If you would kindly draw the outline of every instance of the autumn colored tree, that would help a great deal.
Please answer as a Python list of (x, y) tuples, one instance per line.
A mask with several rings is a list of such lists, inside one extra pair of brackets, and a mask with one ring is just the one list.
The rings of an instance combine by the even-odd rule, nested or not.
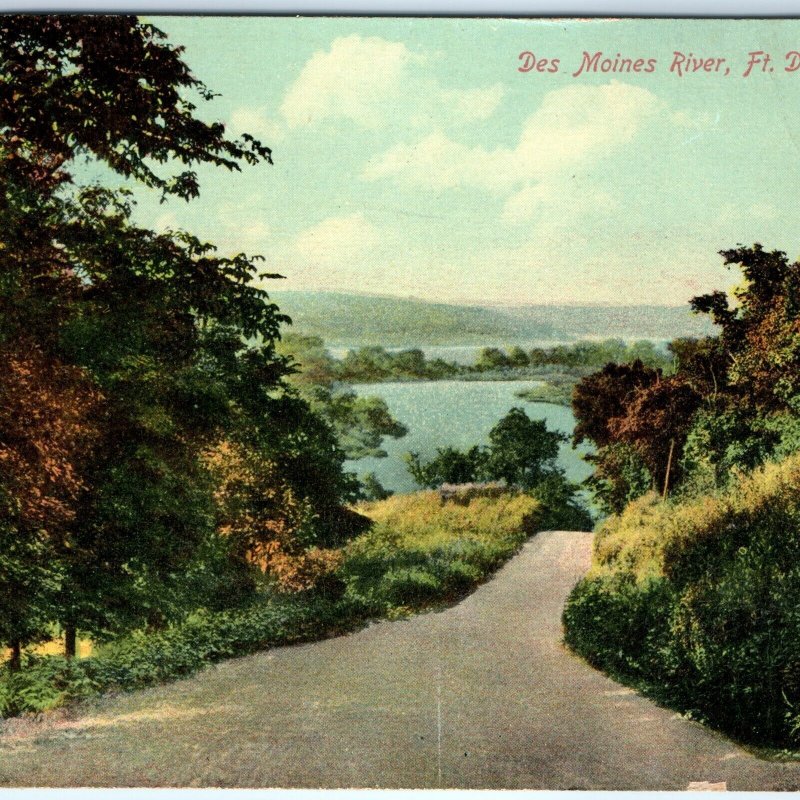
[(677, 339), (668, 346), (675, 359), (675, 374), (667, 378), (642, 366), (610, 364), (584, 379), (576, 388), (573, 405), (576, 418), (575, 441), (590, 440), (599, 448), (591, 457), (596, 466), (594, 485), (601, 495), (613, 499), (613, 510), (619, 510), (619, 501), (630, 498), (634, 482), (640, 491), (644, 482), (628, 456), (634, 452), (658, 489), (679, 485), (685, 472), (700, 481), (724, 482), (733, 468), (750, 469), (773, 452), (787, 453), (796, 445), (796, 419), (800, 406), (800, 263), (790, 263), (783, 251), (767, 251), (759, 244), (721, 251), (726, 266), (738, 265), (744, 278), (731, 297), (719, 290), (692, 299), (691, 306), (695, 312), (708, 314), (719, 328), (719, 334), (701, 339)]
[[(133, 224), (131, 194), (99, 186), (76, 186), (75, 158), (93, 158), (121, 176), (185, 201), (198, 195), (197, 165), (209, 164), (231, 170), (271, 160), (270, 151), (249, 135), (230, 140), (222, 124), (202, 121), (195, 104), (212, 97), (160, 30), (131, 16), (8, 16), (0, 21), (0, 165), (7, 201), (0, 211), (0, 345), (11, 353), (25, 353), (24, 338), (35, 333), (37, 353), (54, 398), (47, 425), (65, 430), (88, 425), (93, 445), (73, 472), (67, 445), (52, 454), (62, 468), (48, 477), (47, 492), (64, 505), (59, 534), (62, 546), (53, 551), (46, 536), (21, 538), (21, 526), (2, 528), (14, 545), (4, 549), (4, 571), (16, 581), (49, 558), (56, 577), (46, 594), (52, 617), (66, 628), (67, 654), (73, 653), (77, 628), (102, 637), (133, 626), (164, 624), (203, 599), (186, 593), (200, 553), (220, 551), (215, 543), (224, 517), (204, 453), (225, 441), (235, 441), (249, 462), (269, 461), (272, 476), (302, 507), (308, 506), (322, 539), (334, 540), (343, 503), (357, 489), (342, 470), (343, 457), (330, 425), (285, 389), (284, 378), (292, 368), (273, 346), (284, 318), (255, 279), (279, 276), (260, 273), (256, 260), (244, 254), (222, 257), (213, 246), (183, 232), (156, 233)], [(26, 488), (15, 473), (36, 473), (36, 434), (20, 430), (14, 453), (23, 453), (23, 468), (0, 475), (2, 498), (10, 509), (23, 508)], [(7, 382), (8, 408), (25, 407), (23, 382)], [(102, 415), (76, 395), (79, 389), (88, 398), (102, 398)], [(73, 393), (55, 390), (69, 375), (77, 379)], [(41, 600), (44, 580), (29, 584)], [(80, 476), (80, 486), (73, 491), (71, 475)]]
[(626, 415), (629, 403), (633, 400), (638, 390), (653, 386), (660, 378), (661, 374), (659, 370), (644, 366), (641, 361), (636, 360), (629, 364), (609, 363), (600, 370), (588, 376), (578, 383), (573, 393), (572, 408), (576, 421), (573, 436), (574, 445), (589, 440), (601, 448), (613, 442), (615, 438), (612, 426), (613, 421)]
[(285, 480), (277, 466), (260, 452), (226, 441), (218, 444), (206, 454), (207, 464), (215, 479), (215, 499), (217, 503), (219, 531), (229, 540), (233, 555), (243, 563), (252, 564), (273, 579), (283, 591), (296, 591), (312, 588), (332, 575), (341, 562), (340, 550), (319, 546), (319, 529), (315, 524), (315, 511), (308, 498), (299, 497)]
[(0, 534), (0, 642), (12, 648), (12, 667), (18, 667), (21, 647), (43, 635), (46, 624), (53, 618), (55, 597), (62, 578), (59, 557), (68, 541), (67, 531), (75, 516), (77, 504), (86, 487), (84, 468), (88, 454), (98, 440), (98, 419), (102, 398), (83, 370), (53, 361), (30, 338), (0, 345), (0, 504), (2, 511)]
[(703, 398), (681, 376), (673, 376), (636, 390), (625, 408), (624, 416), (617, 417), (608, 422), (613, 442), (628, 444), (635, 450), (653, 478), (658, 488), (667, 491), (670, 484), (680, 483), (680, 462), (684, 443), (695, 413), (701, 405)]

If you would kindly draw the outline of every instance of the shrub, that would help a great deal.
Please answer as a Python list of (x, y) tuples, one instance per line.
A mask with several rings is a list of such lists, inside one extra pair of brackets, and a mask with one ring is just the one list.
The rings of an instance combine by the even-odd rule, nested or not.
[(594, 664), (744, 740), (784, 747), (796, 744), (800, 718), (800, 618), (796, 601), (800, 588), (800, 457), (791, 457), (781, 464), (770, 464), (747, 476), (739, 475), (726, 490), (685, 501), (662, 503), (652, 494), (630, 505), (622, 515), (609, 519), (597, 533), (592, 569), (571, 594), (564, 613), (567, 643)]
[(473, 587), (517, 551), (529, 535), (540, 528), (541, 507), (538, 501), (528, 495), (507, 490), (500, 492), (469, 494), (457, 503), (441, 500), (438, 492), (431, 491), (393, 497), (381, 502), (361, 504), (359, 510), (374, 521), (373, 528), (366, 534), (350, 543), (344, 550), (344, 562), (340, 574), (346, 585), (345, 597), (361, 602), (375, 613), (386, 613), (399, 606), (417, 607), (454, 599)]
[(412, 568), (399, 568), (388, 571), (381, 579), (381, 587), (382, 593), (392, 605), (419, 605), (430, 601), (442, 594), (442, 584), (433, 574), (420, 568), (410, 567)]
[[(340, 551), (310, 549), (289, 564), (281, 586), (294, 582), (303, 587), (312, 582), (301, 570), (311, 570), (315, 589), (288, 593), (278, 591), (237, 610), (197, 613), (181, 624), (153, 633), (139, 632), (98, 648), (93, 656), (81, 660), (26, 654), (19, 672), (0, 666), (0, 717), (45, 710), (108, 690), (132, 690), (191, 674), (210, 663), (284, 644), (315, 639), (355, 627), (370, 617), (392, 616), (399, 610), (404, 611), (454, 599), (470, 589), (515, 552), (535, 529), (539, 505), (532, 497), (508, 492), (497, 498), (476, 497), (466, 505), (442, 504), (434, 491), (365, 504), (359, 509), (374, 522), (373, 528), (355, 539)], [(363, 526), (364, 517), (352, 511), (346, 518), (353, 525)]]
[(12, 672), (6, 667), (0, 669), (0, 716), (6, 717), (25, 712), (38, 712), (61, 705), (71, 700), (110, 690), (131, 690), (192, 674), (209, 663), (278, 645), (318, 638), (330, 632), (353, 624), (353, 608), (314, 592), (285, 597), (278, 596), (238, 611), (198, 614), (186, 622), (158, 633), (138, 633), (101, 648), (90, 658), (69, 660), (59, 656), (25, 655), (22, 671)]

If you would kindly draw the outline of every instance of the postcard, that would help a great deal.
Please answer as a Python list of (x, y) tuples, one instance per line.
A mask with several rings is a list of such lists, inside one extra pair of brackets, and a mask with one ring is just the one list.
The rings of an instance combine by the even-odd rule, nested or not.
[(6, 787), (182, 787), (620, 790), (795, 790), (800, 788), (800, 265), (800, 20), (72, 15), (0, 16), (0, 596), (0, 785)]

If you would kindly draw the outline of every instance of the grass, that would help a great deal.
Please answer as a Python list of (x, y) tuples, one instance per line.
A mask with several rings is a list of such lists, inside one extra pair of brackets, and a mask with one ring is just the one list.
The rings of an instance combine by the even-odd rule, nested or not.
[(667, 704), (706, 721), (748, 744), (795, 749), (800, 741), (800, 614), (796, 611), (800, 587), (800, 457), (796, 456), (736, 478), (728, 490), (662, 503), (654, 494), (640, 499), (601, 526), (596, 536), (591, 570), (571, 594), (564, 615), (567, 643), (593, 664)]
[(58, 655), (29, 652), (24, 655), (22, 670), (12, 674), (7, 665), (0, 668), (0, 718), (46, 710), (110, 690), (128, 691), (189, 675), (214, 662), (289, 643), (311, 641), (355, 629), (369, 619), (392, 618), (457, 599), (467, 593), (516, 552), (537, 527), (540, 504), (530, 496), (508, 492), (497, 498), (476, 497), (463, 504), (441, 501), (437, 492), (424, 492), (361, 505), (358, 510), (375, 521), (371, 529), (345, 546), (338, 579), (319, 591), (262, 596), (244, 608), (215, 613), (199, 612), (183, 623), (154, 634), (137, 633), (98, 648), (88, 657), (70, 660)]
[(572, 395), (575, 382), (556, 383), (556, 382), (543, 381), (541, 385), (533, 387), (529, 389), (517, 392), (517, 396), (529, 402), (545, 403), (567, 407), (571, 406)]
[(371, 530), (346, 546), (342, 574), (346, 584), (345, 597), (364, 604), (373, 614), (393, 615), (435, 603), (453, 600), (472, 588), (512, 555), (536, 529), (537, 514), (541, 511), (539, 503), (528, 495), (507, 492), (497, 498), (476, 497), (463, 504), (441, 501), (437, 492), (431, 491), (408, 495), (395, 496), (383, 501), (361, 504), (359, 511), (372, 519), (374, 524)]

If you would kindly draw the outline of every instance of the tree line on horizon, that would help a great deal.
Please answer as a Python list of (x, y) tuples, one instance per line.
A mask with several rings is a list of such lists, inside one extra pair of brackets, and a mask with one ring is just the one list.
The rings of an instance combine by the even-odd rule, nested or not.
[(583, 340), (574, 343), (524, 349), (519, 344), (508, 348), (490, 347), (480, 348), (474, 364), (461, 364), (438, 357), (429, 358), (420, 347), (396, 349), (375, 345), (368, 345), (348, 350), (342, 358), (332, 357), (321, 337), (292, 331), (284, 335), (281, 349), (303, 365), (307, 383), (315, 382), (331, 386), (337, 383), (366, 383), (397, 380), (435, 380), (484, 377), (524, 378), (542, 373), (561, 372), (574, 376), (582, 376), (589, 370), (613, 362), (625, 363), (639, 360), (648, 366), (670, 372), (674, 363), (674, 355), (667, 350), (660, 350), (651, 340), (639, 340), (628, 343), (621, 339), (611, 338), (597, 341)]

